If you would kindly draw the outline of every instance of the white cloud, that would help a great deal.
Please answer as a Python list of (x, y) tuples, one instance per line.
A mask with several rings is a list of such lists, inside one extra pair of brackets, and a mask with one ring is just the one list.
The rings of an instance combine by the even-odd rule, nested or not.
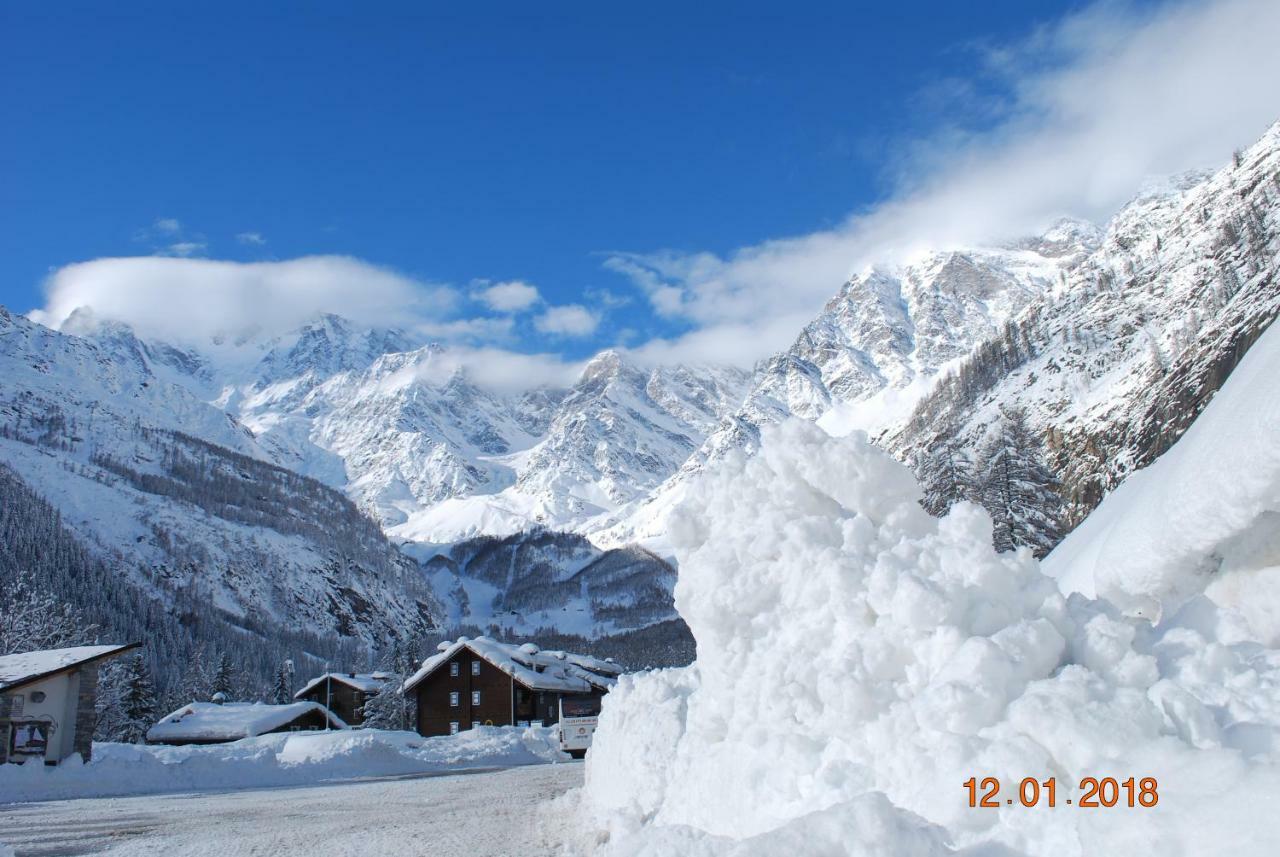
[(506, 393), (523, 391), (542, 386), (563, 388), (572, 384), (581, 373), (585, 361), (566, 361), (558, 355), (519, 353), (491, 347), (473, 347), (463, 345), (433, 354), (430, 358), (410, 368), (411, 377), (389, 379), (387, 383), (396, 384), (415, 379), (436, 386), (444, 384), (461, 368), (473, 382), (488, 389)]
[(549, 308), (534, 319), (534, 325), (537, 330), (547, 334), (572, 337), (585, 337), (594, 333), (600, 322), (599, 315), (578, 304), (569, 304)]
[(80, 307), (90, 307), (94, 318), (128, 323), (142, 335), (209, 350), (214, 338), (252, 332), (264, 337), (290, 332), (325, 312), (335, 312), (361, 325), (400, 327), (426, 340), (439, 340), (451, 346), (413, 369), (415, 377), (442, 383), (460, 367), (480, 385), (506, 393), (541, 385), (567, 386), (580, 374), (582, 364), (551, 354), (526, 354), (498, 347), (515, 339), (513, 317), (452, 317), (460, 302), (455, 290), (421, 281), (350, 257), (316, 256), (281, 262), (248, 263), (159, 257), (104, 259), (62, 267), (45, 282), (46, 306), (29, 314), (36, 321), (57, 328)]
[(238, 233), (235, 237), (238, 243), (251, 246), (264, 246), (267, 242), (261, 233), (252, 231)]
[(207, 244), (199, 241), (179, 241), (169, 244), (157, 251), (159, 255), (185, 258), (204, 254), (207, 249)]
[(788, 346), (797, 332), (851, 273), (874, 261), (894, 261), (927, 249), (1005, 238), (1037, 231), (1064, 213), (1104, 221), (1151, 176), (1225, 164), (1233, 149), (1253, 142), (1280, 114), (1280, 52), (1274, 49), (1274, 34), (1280, 31), (1280, 5), (1272, 0), (1223, 0), (1219, 2), (1178, 2), (1142, 12), (1107, 1), (1039, 30), (1022, 42), (989, 50), (975, 75), (993, 75), (1006, 88), (997, 127), (979, 132), (951, 127), (912, 145), (897, 167), (900, 189), (883, 205), (851, 216), (837, 228), (745, 247), (723, 258), (709, 253), (618, 254), (605, 264), (629, 276), (647, 296), (658, 314), (684, 319), (695, 331), (675, 341), (650, 343), (648, 353), (747, 362)]
[(493, 284), (477, 291), (474, 295), (493, 310), (498, 312), (513, 313), (525, 310), (540, 301), (539, 289), (532, 285), (518, 280)]
[(455, 294), (447, 288), (423, 283), (390, 270), (344, 256), (314, 256), (283, 262), (244, 263), (195, 259), (148, 257), (104, 259), (70, 265), (55, 272), (45, 283), (46, 307), (31, 314), (35, 320), (56, 328), (78, 307), (91, 307), (96, 317), (129, 323), (142, 334), (195, 345), (207, 345), (213, 336), (257, 329), (271, 335), (294, 329), (322, 312), (335, 312), (365, 325), (409, 326), (415, 320), (442, 320), (453, 307)]
[(204, 236), (199, 234), (188, 234), (179, 220), (174, 218), (157, 218), (150, 226), (137, 231), (134, 236), (134, 240), (141, 243), (150, 244), (155, 255), (185, 258), (204, 255), (207, 251), (208, 247)]

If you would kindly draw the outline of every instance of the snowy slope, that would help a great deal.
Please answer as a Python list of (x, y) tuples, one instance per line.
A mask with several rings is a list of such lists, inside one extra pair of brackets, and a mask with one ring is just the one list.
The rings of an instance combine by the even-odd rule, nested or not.
[(472, 628), (496, 635), (536, 636), (540, 629), (550, 628), (590, 639), (649, 626), (676, 618), (671, 594), (677, 571), (663, 559), (635, 545), (602, 551), (582, 536), (536, 529), (501, 538), (481, 537), (454, 544), (446, 553), (425, 558), (423, 567), (445, 609), (449, 627)]
[(1060, 474), (1070, 507), (1070, 525), (1079, 522), (1116, 484), (1169, 448), (1212, 398), (1244, 354), (1280, 311), (1280, 126), (1276, 126), (1234, 162), (1211, 176), (1195, 175), (1155, 185), (1142, 192), (1110, 222), (1100, 248), (1067, 274), (1066, 286), (1021, 312), (1010, 335), (988, 342), (922, 400), (908, 422), (885, 433), (881, 440), (902, 460), (912, 460), (948, 441), (971, 450), (979, 447), (1004, 408), (1020, 407), (1043, 438), (1053, 468)]
[(1177, 609), (1188, 599), (1204, 591), (1216, 602), (1245, 614), (1254, 633), (1270, 645), (1280, 644), (1280, 328), (1272, 328), (1253, 346), (1219, 392), (1176, 444), (1149, 466), (1130, 475), (1048, 556), (1043, 567), (1066, 590), (1102, 596), (1132, 612), (1157, 618)]
[(431, 624), (438, 609), (410, 562), (340, 494), (275, 465), (254, 436), (226, 412), (199, 400), (186, 386), (168, 382), (155, 367), (155, 352), (121, 329), (111, 329), (93, 340), (57, 333), (0, 310), (0, 459), (59, 511), (63, 525), (132, 584), (169, 605), (180, 592), (250, 626), (306, 627), (310, 630), (371, 641)]
[(1062, 220), (1042, 235), (1001, 246), (929, 252), (910, 264), (873, 267), (850, 279), (801, 333), (790, 350), (763, 361), (754, 371), (743, 404), (725, 417), (675, 474), (647, 498), (602, 521), (605, 528), (592, 534), (602, 545), (635, 541), (663, 543), (668, 512), (683, 496), (688, 479), (735, 450), (754, 451), (762, 427), (795, 416), (821, 422), (836, 434), (856, 429), (876, 430), (904, 419), (941, 370), (1002, 329), (1006, 322), (1027, 306), (1060, 286), (1065, 272), (1080, 264), (1100, 239), (1099, 229), (1081, 221)]

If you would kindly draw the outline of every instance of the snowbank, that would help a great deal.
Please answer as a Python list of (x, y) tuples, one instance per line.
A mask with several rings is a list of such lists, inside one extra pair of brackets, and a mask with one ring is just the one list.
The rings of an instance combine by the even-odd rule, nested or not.
[(1212, 600), (1243, 612), (1255, 635), (1273, 645), (1280, 642), (1280, 327), (1272, 327), (1257, 341), (1220, 390), (1179, 441), (1150, 466), (1129, 476), (1045, 561), (1045, 572), (1057, 578), (1064, 590), (1105, 597), (1130, 612), (1155, 617), (1207, 589)]
[[(792, 422), (767, 431), (760, 455), (731, 460), (696, 486), (672, 524), (681, 570), (675, 601), (699, 643), (692, 667), (624, 677), (606, 699), (579, 800), (584, 842), (610, 854), (944, 854), (972, 846), (981, 854), (1023, 855), (1279, 853), (1280, 819), (1271, 808), (1280, 795), (1280, 653), (1252, 644), (1224, 645), (1217, 608), (1199, 598), (1158, 629), (1077, 595), (1065, 598), (1027, 552), (996, 554), (991, 547), (991, 521), (979, 507), (962, 503), (941, 521), (922, 512), (912, 476), (859, 432), (836, 440), (808, 423)], [(1156, 807), (1078, 808), (1081, 777), (1158, 778)], [(1015, 797), (1023, 777), (1057, 778), (1058, 807), (1021, 807)], [(999, 808), (969, 808), (964, 781), (991, 776), (1003, 781)]]
[(95, 744), (91, 763), (66, 762), (57, 767), (0, 765), (0, 803), (182, 791), (205, 791), (312, 784), (332, 780), (423, 773), (481, 767), (536, 764), (569, 759), (559, 751), (554, 728), (481, 727), (450, 736), (425, 738), (410, 732), (394, 732), (368, 729), (274, 734), (219, 745), (174, 747), (119, 744)]

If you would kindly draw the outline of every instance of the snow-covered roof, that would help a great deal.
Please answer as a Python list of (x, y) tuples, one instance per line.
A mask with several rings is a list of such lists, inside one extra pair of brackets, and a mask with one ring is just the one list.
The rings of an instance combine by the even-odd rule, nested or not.
[(327, 678), (368, 694), (378, 693), (389, 678), (388, 674), (383, 672), (363, 673), (340, 673), (334, 672), (324, 674), (311, 679), (304, 687), (295, 694), (295, 699), (300, 699), (314, 688), (323, 684)]
[(228, 741), (265, 734), (284, 726), (313, 711), (326, 715), (332, 728), (343, 729), (348, 728), (343, 721), (323, 706), (314, 702), (298, 702), (283, 704), (193, 702), (164, 717), (149, 730), (146, 737), (148, 742), (157, 743), (176, 741)]
[(0, 691), (28, 683), (82, 664), (118, 654), (137, 647), (137, 643), (120, 645), (84, 646), (38, 651), (0, 656)]
[(502, 643), (485, 636), (471, 639), (464, 636), (455, 641), (441, 643), (437, 654), (426, 659), (419, 670), (403, 684), (402, 691), (409, 691), (435, 670), (465, 648), (532, 690), (574, 693), (588, 693), (596, 689), (609, 690), (623, 670), (613, 663), (588, 656), (559, 651), (543, 650), (532, 644), (519, 645)]

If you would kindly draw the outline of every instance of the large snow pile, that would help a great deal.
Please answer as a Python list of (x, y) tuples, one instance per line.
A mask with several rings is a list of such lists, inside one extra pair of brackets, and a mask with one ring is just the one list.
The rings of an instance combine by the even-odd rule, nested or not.
[(53, 768), (37, 765), (0, 765), (0, 804), (55, 799), (252, 788), (310, 784), (325, 781), (543, 763), (569, 759), (559, 751), (554, 727), (478, 727), (455, 735), (425, 738), (414, 733), (365, 729), (271, 734), (218, 745), (174, 747), (95, 743), (93, 759), (86, 765), (71, 760)]
[(1280, 643), (1280, 327), (1273, 327), (1253, 346), (1214, 398), (1179, 441), (1152, 465), (1131, 475), (1045, 560), (1045, 569), (1065, 590), (1103, 596), (1128, 611), (1154, 617), (1205, 590), (1215, 602), (1235, 608), (1246, 616), (1253, 634), (1273, 645)]
[[(995, 554), (987, 513), (963, 503), (940, 521), (923, 512), (911, 474), (859, 433), (838, 439), (794, 420), (768, 432), (760, 455), (733, 458), (698, 484), (672, 523), (681, 569), (675, 602), (697, 638), (698, 658), (692, 667), (624, 677), (606, 699), (580, 799), (587, 843), (611, 854), (942, 854), (975, 846), (981, 854), (1280, 854), (1280, 817), (1271, 809), (1280, 792), (1280, 654), (1255, 644), (1226, 645), (1218, 639), (1226, 619), (1201, 597), (1156, 628), (1075, 594), (1066, 599), (1027, 552)], [(1080, 779), (1088, 777), (1157, 778), (1157, 806), (1079, 809)], [(1023, 807), (1015, 798), (1024, 777), (1057, 778), (1057, 807)], [(965, 780), (991, 776), (1003, 782), (999, 808), (969, 808)]]

